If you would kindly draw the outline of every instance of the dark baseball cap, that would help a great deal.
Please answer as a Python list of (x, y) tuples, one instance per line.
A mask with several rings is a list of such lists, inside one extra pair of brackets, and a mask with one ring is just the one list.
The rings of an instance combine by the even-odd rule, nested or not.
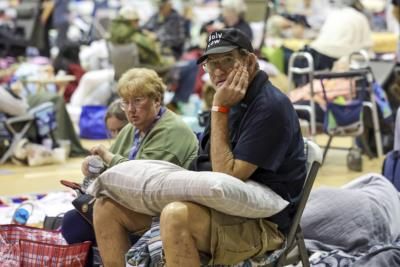
[(225, 29), (213, 32), (209, 35), (205, 52), (197, 61), (197, 65), (201, 63), (206, 59), (207, 59), (208, 55), (215, 54), (225, 53), (233, 50), (239, 48), (243, 48), (250, 52), (254, 52), (252, 45), (248, 37), (241, 31), (237, 29), (232, 28)]

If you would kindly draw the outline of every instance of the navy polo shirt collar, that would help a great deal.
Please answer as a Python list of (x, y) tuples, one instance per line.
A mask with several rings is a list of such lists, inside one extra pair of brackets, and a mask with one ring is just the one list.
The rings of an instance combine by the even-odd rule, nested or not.
[(228, 123), (230, 131), (230, 139), (233, 147), (234, 147), (238, 137), (240, 133), (240, 125), (243, 117), (246, 112), (248, 107), (259, 94), (260, 90), (265, 90), (265, 86), (267, 85), (268, 79), (268, 75), (262, 71), (258, 71), (253, 79), (250, 83), (244, 99), (237, 104), (231, 108), (229, 115), (229, 119)]
[(237, 104), (242, 107), (247, 108), (247, 107), (254, 99), (258, 94), (259, 96), (259, 91), (264, 89), (265, 85), (268, 80), (268, 75), (263, 71), (258, 70), (256, 74), (252, 81), (250, 83), (244, 99), (240, 102)]

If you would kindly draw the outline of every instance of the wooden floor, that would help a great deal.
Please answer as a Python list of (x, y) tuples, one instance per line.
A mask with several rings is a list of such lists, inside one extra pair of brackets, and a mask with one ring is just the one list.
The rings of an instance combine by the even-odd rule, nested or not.
[[(9, 196), (33, 193), (44, 193), (66, 189), (58, 181), (62, 179), (80, 182), (82, 181), (82, 175), (80, 169), (82, 158), (71, 158), (65, 164), (57, 165), (51, 165), (35, 167), (19, 166), (9, 163), (0, 166), (0, 196)], [(338, 187), (360, 176), (365, 173), (372, 172), (376, 172), (380, 173), (383, 160), (383, 158), (371, 160), (365, 157), (363, 159), (363, 171), (359, 172), (349, 171), (346, 166), (346, 159), (347, 151), (343, 150), (331, 149), (328, 153), (326, 160), (318, 175), (315, 183), (315, 187), (326, 186)], [(351, 142), (349, 138), (335, 138), (333, 142), (333, 146), (349, 147)], [(100, 142), (109, 147), (110, 141), (93, 141), (83, 140), (83, 144), (87, 149)], [(323, 146), (328, 140), (323, 136), (317, 138), (317, 143)]]

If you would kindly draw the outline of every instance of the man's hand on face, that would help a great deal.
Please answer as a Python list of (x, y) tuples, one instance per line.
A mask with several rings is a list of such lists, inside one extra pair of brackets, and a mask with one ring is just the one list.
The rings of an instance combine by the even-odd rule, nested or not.
[(216, 93), (214, 96), (213, 105), (220, 106), (231, 107), (233, 106), (243, 99), (246, 93), (248, 85), (249, 79), (249, 74), (247, 68), (248, 62), (247, 58), (244, 63), (237, 61), (235, 64), (233, 70), (229, 74), (226, 80), (221, 86), (217, 88)]

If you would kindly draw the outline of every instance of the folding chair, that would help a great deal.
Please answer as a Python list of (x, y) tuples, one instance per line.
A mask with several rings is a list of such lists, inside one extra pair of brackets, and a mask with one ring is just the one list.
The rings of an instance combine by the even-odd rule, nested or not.
[(152, 65), (144, 64), (140, 62), (139, 49), (136, 44), (132, 42), (124, 44), (116, 44), (111, 42), (107, 42), (107, 46), (111, 65), (114, 67), (115, 74), (114, 77), (116, 81), (121, 77), (123, 73), (130, 69), (135, 67), (142, 68), (146, 68), (153, 69), (163, 80), (168, 81), (171, 69), (174, 67), (172, 66), (156, 66)]
[(115, 80), (117, 80), (121, 77), (123, 73), (130, 69), (134, 67), (138, 67), (140, 62), (139, 61), (139, 53), (138, 48), (136, 44), (132, 42), (125, 44), (115, 44), (111, 42), (107, 42), (107, 46), (109, 51), (111, 65), (114, 67), (115, 76), (114, 74)]
[(6, 149), (0, 160), (0, 164), (2, 164), (8, 160), (14, 153), (17, 145), (26, 135), (33, 123), (36, 123), (37, 131), (40, 139), (49, 136), (52, 140), (52, 144), (56, 143), (54, 139), (53, 132), (57, 125), (55, 119), (55, 113), (54, 104), (51, 102), (45, 102), (29, 110), (27, 114), (19, 116), (8, 118), (3, 114), (0, 114), (0, 139), (5, 146)]
[(322, 152), (318, 145), (311, 141), (305, 139), (305, 150), (307, 157), (307, 174), (301, 194), (297, 203), (296, 212), (286, 239), (286, 246), (274, 262), (266, 265), (265, 267), (278, 267), (297, 263), (301, 261), (303, 267), (310, 266), (309, 261), (309, 257), (305, 246), (304, 237), (300, 225), (300, 221), (306, 204), (319, 169), (322, 163)]
[(25, 136), (27, 132), (31, 126), (35, 118), (30, 114), (23, 115), (15, 117), (7, 118), (4, 114), (0, 114), (0, 139), (5, 148), (5, 152), (0, 159), (0, 164), (5, 163), (14, 153), (15, 149), (17, 145)]

